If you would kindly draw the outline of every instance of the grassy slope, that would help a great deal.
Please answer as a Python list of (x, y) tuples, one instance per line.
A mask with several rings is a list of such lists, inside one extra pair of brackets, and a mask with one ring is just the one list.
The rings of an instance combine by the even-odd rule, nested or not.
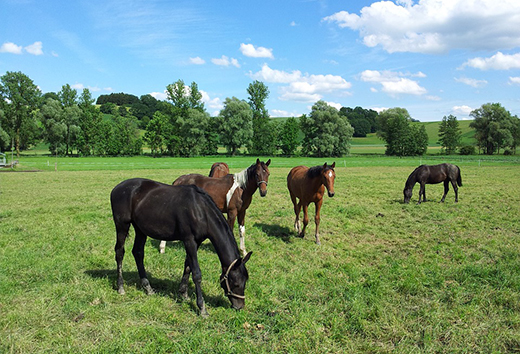
[[(211, 316), (207, 321), (197, 317), (192, 285), (190, 302), (183, 302), (177, 295), (185, 252), (179, 244), (170, 244), (165, 255), (158, 254), (158, 241), (147, 241), (145, 264), (157, 293), (147, 297), (140, 288), (131, 252), (132, 238), (128, 241), (124, 267), (127, 295), (121, 296), (114, 290), (115, 274), (114, 248), (115, 236), (108, 198), (111, 188), (123, 179), (139, 176), (170, 183), (176, 176), (188, 172), (208, 173), (210, 159), (163, 159), (139, 158), (91, 159), (81, 166), (78, 159), (63, 159), (60, 172), (24, 173), (0, 173), (0, 352), (18, 353), (71, 352), (126, 353), (206, 352), (293, 353), (488, 352), (511, 352), (520, 350), (520, 185), (510, 182), (520, 178), (519, 162), (479, 162), (463, 158), (453, 161), (461, 166), (464, 186), (460, 188), (460, 203), (454, 204), (451, 190), (445, 204), (439, 204), (443, 186), (427, 186), (428, 196), (435, 201), (419, 205), (401, 205), (403, 182), (418, 160), (380, 157), (352, 157), (337, 165), (336, 197), (324, 200), (321, 228), (322, 247), (313, 244), (313, 222), (305, 239), (296, 238), (293, 229), (294, 216), (284, 181), (290, 167), (299, 164), (317, 165), (321, 160), (273, 158), (267, 198), (254, 197), (246, 219), (246, 246), (254, 252), (248, 267), (250, 273), (245, 311), (233, 311), (219, 286), (219, 262), (208, 242), (199, 251), (205, 297)], [(252, 163), (250, 158), (227, 159), (234, 173)]]

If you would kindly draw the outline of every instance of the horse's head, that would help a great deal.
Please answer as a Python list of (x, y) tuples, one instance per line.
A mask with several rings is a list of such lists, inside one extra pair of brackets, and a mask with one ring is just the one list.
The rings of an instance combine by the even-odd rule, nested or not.
[(325, 187), (326, 187), (329, 197), (333, 197), (335, 195), (334, 188), (335, 177), (336, 177), (334, 169), (335, 165), (335, 161), (332, 165), (327, 165), (327, 163), (324, 164), (323, 169), (321, 174), (322, 178), (322, 182)]
[(248, 273), (245, 264), (249, 259), (252, 253), (251, 251), (243, 258), (239, 258), (232, 262), (230, 266), (222, 272), (220, 279), (221, 286), (225, 292), (231, 303), (233, 308), (238, 310), (243, 308), (245, 305), (245, 286), (248, 279)]
[(270, 159), (266, 162), (261, 162), (258, 158), (256, 161), (254, 174), (256, 179), (256, 183), (259, 189), (259, 194), (260, 192), (261, 197), (265, 197), (267, 193), (267, 188), (268, 180), (270, 173), (268, 167), (271, 161)]
[(403, 190), (404, 198), (404, 203), (408, 204), (412, 196), (412, 189), (410, 188), (406, 188)]

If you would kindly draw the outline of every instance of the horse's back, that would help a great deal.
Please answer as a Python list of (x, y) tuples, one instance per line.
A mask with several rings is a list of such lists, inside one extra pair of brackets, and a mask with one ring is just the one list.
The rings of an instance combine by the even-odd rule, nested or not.
[(230, 173), (229, 172), (229, 167), (226, 163), (222, 162), (217, 162), (212, 165), (210, 170), (209, 177), (217, 178), (225, 176)]
[(203, 189), (213, 200), (221, 211), (227, 210), (226, 195), (233, 184), (233, 175), (228, 175), (218, 178), (209, 177), (198, 174), (189, 174), (178, 177), (173, 183), (174, 186), (179, 185), (195, 185)]
[(304, 187), (306, 179), (307, 172), (309, 171), (309, 167), (301, 165), (292, 168), (289, 173), (287, 177), (287, 186), (290, 192), (291, 193), (300, 198), (303, 194)]

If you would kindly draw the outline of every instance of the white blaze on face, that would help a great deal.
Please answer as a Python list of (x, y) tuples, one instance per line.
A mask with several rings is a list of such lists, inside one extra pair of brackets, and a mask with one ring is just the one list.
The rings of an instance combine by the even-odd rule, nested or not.
[(329, 171), (329, 176), (331, 179), (333, 175), (332, 171)]

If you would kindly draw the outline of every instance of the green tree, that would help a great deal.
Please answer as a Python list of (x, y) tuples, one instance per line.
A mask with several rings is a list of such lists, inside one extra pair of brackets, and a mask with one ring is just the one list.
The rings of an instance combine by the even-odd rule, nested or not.
[(439, 142), (447, 155), (454, 154), (457, 148), (460, 144), (461, 134), (461, 130), (459, 127), (459, 123), (456, 117), (452, 115), (447, 116), (449, 117), (444, 116), (440, 124), (439, 129)]
[(84, 89), (78, 100), (78, 106), (80, 110), (79, 123), (80, 132), (77, 141), (77, 146), (78, 150), (82, 155), (86, 156), (94, 154), (97, 147), (95, 147), (99, 140), (99, 131), (102, 118), (101, 114), (94, 104), (95, 101), (88, 89)]
[(63, 107), (71, 107), (77, 105), (77, 99), (78, 97), (76, 89), (70, 88), (72, 87), (68, 84), (64, 84), (66, 85), (63, 85), (61, 90), (58, 92), (58, 96), (61, 103)]
[(199, 91), (198, 86), (195, 82), (192, 82), (189, 89), (189, 107), (193, 109), (200, 111), (198, 112), (203, 112), (205, 111), (204, 104), (202, 100), (203, 97), (201, 92)]
[(0, 108), (4, 113), (4, 121), (2, 125), (3, 129), (11, 138), (14, 143), (14, 147), (19, 157), (21, 146), (28, 146), (29, 142), (25, 140), (34, 134), (25, 134), (22, 128), (33, 129), (36, 124), (36, 116), (31, 113), (38, 108), (40, 102), (41, 92), (31, 79), (21, 72), (8, 72), (0, 78)]
[(268, 112), (265, 105), (270, 93), (268, 87), (262, 82), (254, 80), (254, 82), (249, 84), (247, 91), (249, 95), (249, 99), (248, 102), (252, 110), (253, 136), (249, 149), (251, 154), (256, 155), (271, 155), (275, 153), (276, 149), (276, 132), (270, 121)]
[(354, 130), (345, 116), (341, 116), (336, 108), (330, 106), (325, 102), (320, 100), (313, 105), (311, 112), (309, 116), (303, 115), (300, 119), (300, 126), (304, 136), (302, 144), (302, 153), (307, 156), (326, 157), (330, 156), (335, 157), (343, 156), (349, 153), (350, 143)]
[(421, 155), (426, 152), (428, 144), (428, 137), (424, 126), (413, 123), (411, 117), (406, 109), (397, 107), (386, 110), (380, 113), (378, 117), (380, 130), (378, 132), (378, 136), (386, 142), (386, 155), (401, 156), (406, 156)]
[(299, 136), (300, 130), (298, 121), (294, 117), (290, 117), (281, 124), (281, 128), (275, 130), (279, 131), (278, 139), (276, 139), (279, 143), (278, 148), (282, 149), (282, 154), (289, 156), (293, 155), (299, 145)]
[(159, 111), (158, 111), (154, 113), (153, 117), (148, 124), (146, 128), (146, 132), (144, 138), (151, 150), (153, 156), (157, 156), (159, 154), (163, 154), (164, 150), (164, 141), (165, 129), (168, 122), (168, 117)]
[(235, 97), (231, 98), (226, 98), (224, 102), (224, 107), (220, 112), (218, 118), (219, 131), (221, 142), (232, 156), (236, 155), (241, 146), (250, 144), (250, 141), (253, 135), (252, 120), (252, 112), (248, 103)]
[(48, 98), (45, 102), (40, 111), (40, 119), (44, 128), (44, 141), (49, 144), (49, 151), (53, 154), (65, 154), (65, 137), (67, 128), (62, 118), (63, 112), (63, 107), (59, 101), (51, 98)]
[(210, 117), (208, 113), (193, 108), (189, 108), (185, 117), (179, 117), (177, 121), (180, 135), (182, 138), (180, 146), (180, 154), (185, 157), (203, 155), (206, 151), (206, 141), (207, 133), (209, 130), (209, 125)]
[(496, 152), (500, 154), (500, 149), (515, 146), (515, 140), (514, 136), (515, 128), (515, 118), (503, 107), (498, 103), (488, 103), (483, 105), (469, 114), (475, 119), (469, 126), (476, 130), (475, 136), (479, 149), (483, 150), (485, 154), (490, 155)]

